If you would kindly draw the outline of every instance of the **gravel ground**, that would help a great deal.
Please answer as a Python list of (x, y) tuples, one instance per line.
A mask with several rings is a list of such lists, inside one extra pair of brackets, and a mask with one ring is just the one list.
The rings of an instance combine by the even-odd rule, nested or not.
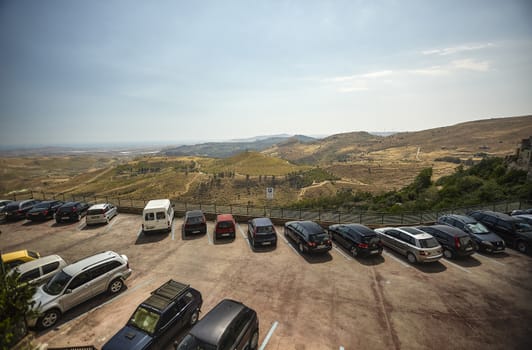
[(213, 222), (208, 224), (208, 234), (183, 240), (181, 236), (181, 219), (175, 219), (173, 233), (143, 235), (140, 230), (141, 219), (140, 215), (120, 214), (107, 225), (86, 227), (84, 223), (57, 224), (53, 221), (34, 223), (21, 221), (1, 224), (0, 249), (4, 252), (22, 249), (37, 250), (42, 256), (59, 253), (68, 263), (104, 250), (112, 250), (128, 256), (133, 273), (126, 282), (127, 288), (113, 299), (103, 294), (67, 312), (56, 328), (36, 334), (37, 341), (54, 347), (92, 344), (99, 348), (123, 326), (136, 307), (150, 292), (170, 278), (187, 283), (200, 291), (204, 297), (203, 314), (225, 297), (241, 301), (258, 312), (260, 323), (260, 343), (264, 342), (268, 331), (273, 330), (265, 349), (427, 349), (532, 349), (532, 258), (511, 250), (499, 255), (482, 255), (477, 253), (469, 258), (422, 265), (410, 265), (405, 258), (386, 250), (381, 257), (353, 259), (339, 247), (324, 255), (311, 256), (301, 255), (283, 238), (282, 228), (278, 226), (279, 240), (276, 250), (252, 252), (245, 237), (246, 224), (240, 223), (235, 241), (212, 245)]

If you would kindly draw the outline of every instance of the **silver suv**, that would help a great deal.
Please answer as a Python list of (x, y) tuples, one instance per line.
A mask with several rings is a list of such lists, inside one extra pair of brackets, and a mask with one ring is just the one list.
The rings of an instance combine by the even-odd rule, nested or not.
[(131, 275), (127, 256), (108, 251), (78, 261), (65, 267), (59, 272), (46, 284), (39, 287), (33, 297), (34, 308), (41, 317), (28, 320), (28, 326), (36, 326), (42, 329), (54, 326), (59, 320), (64, 312), (103, 292), (107, 291), (111, 294), (115, 294), (121, 291), (123, 286), (123, 281)]
[(418, 229), (411, 227), (407, 227), (389, 228), (380, 228), (375, 230), (380, 237), (382, 242), (385, 246), (406, 256), (410, 263), (423, 262), (430, 262), (439, 260), (442, 256), (442, 247), (433, 236)]

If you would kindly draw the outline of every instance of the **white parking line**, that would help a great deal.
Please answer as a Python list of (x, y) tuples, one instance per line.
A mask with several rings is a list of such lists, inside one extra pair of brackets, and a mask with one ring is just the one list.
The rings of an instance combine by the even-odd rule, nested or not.
[(207, 229), (207, 234), (206, 232), (208, 239), (210, 245), (213, 245), (213, 241), (211, 236), (208, 230)]
[(174, 240), (175, 238), (175, 221), (172, 222), (171, 231), (171, 239)]
[(341, 346), (340, 345), (339, 350), (344, 350), (344, 348), (345, 347)]
[(505, 264), (500, 262), (495, 260), (495, 259), (489, 257), (485, 255), (479, 253), (475, 253), (474, 257), (482, 257), (483, 259), (487, 259), (487, 260), (499, 265), (503, 266), (507, 265)]
[(333, 245), (333, 248), (342, 255), (345, 259), (349, 260), (353, 260), (352, 258), (347, 255), (339, 248), (335, 245)]
[(87, 225), (86, 226), (86, 222), (82, 222), (78, 227), (78, 231), (80, 231), (84, 229)]
[(143, 231), (142, 228), (140, 228), (137, 234), (137, 238), (141, 235)]
[(383, 254), (389, 257), (390, 257), (398, 262), (404, 266), (408, 268), (412, 267), (403, 261), (399, 259), (393, 255), (387, 252), (388, 251), (383, 251)]
[(259, 346), (259, 350), (264, 350), (274, 332), (278, 325), (278, 323), (279, 322), (275, 321), (267, 334), (260, 347)]
[(469, 271), (469, 270), (462, 267), (452, 262), (445, 258), (443, 259), (442, 259), (447, 265), (447, 263), (454, 267), (459, 269), (467, 273), (471, 273), (471, 271)]
[(148, 284), (155, 280), (154, 278), (137, 285), (130, 289), (107, 301), (106, 302), (95, 307), (82, 314), (81, 314), (74, 318), (66, 322), (57, 328), (60, 329), (72, 322), (82, 317), (107, 305), (136, 290), (143, 286)]
[(247, 237), (244, 233), (239, 224), (237, 222), (237, 226), (241, 234), (244, 239), (247, 239)]
[(293, 247), (284, 236), (281, 236), (284, 241), (295, 253), (299, 255), (298, 251)]

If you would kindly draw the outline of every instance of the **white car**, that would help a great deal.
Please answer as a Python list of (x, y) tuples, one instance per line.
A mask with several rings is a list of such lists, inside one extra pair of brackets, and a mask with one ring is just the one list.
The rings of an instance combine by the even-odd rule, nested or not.
[(89, 225), (103, 223), (108, 223), (112, 218), (118, 214), (116, 206), (108, 203), (104, 203), (102, 204), (96, 204), (91, 206), (88, 210), (86, 217), (86, 224)]
[(58, 255), (50, 255), (33, 260), (19, 265), (9, 272), (10, 274), (17, 273), (19, 274), (18, 281), (22, 283), (28, 283), (38, 285), (45, 283), (50, 279), (58, 272), (68, 264)]

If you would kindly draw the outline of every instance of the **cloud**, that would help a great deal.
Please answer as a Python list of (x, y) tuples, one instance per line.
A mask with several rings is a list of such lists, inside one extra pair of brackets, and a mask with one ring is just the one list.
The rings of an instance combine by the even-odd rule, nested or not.
[(466, 45), (462, 45), (451, 47), (439, 49), (435, 49), (422, 51), (423, 56), (424, 55), (438, 55), (442, 56), (455, 54), (460, 52), (476, 50), (482, 49), (494, 46), (494, 44), (490, 43), (482, 43), (484, 44)]
[(451, 62), (451, 66), (454, 68), (459, 69), (470, 70), (474, 71), (485, 72), (489, 70), (490, 66), (489, 62), (487, 61), (478, 61), (471, 59), (464, 59), (462, 60), (456, 60)]
[(346, 93), (350, 92), (361, 91), (365, 91), (369, 90), (369, 86), (368, 88), (367, 83), (365, 80), (357, 80), (359, 81), (354, 81), (350, 84), (339, 87), (337, 89), (338, 92)]
[(383, 70), (385, 71), (380, 71), (361, 74), (334, 77), (330, 78), (323, 79), (323, 81), (328, 82), (341, 82), (357, 80), (364, 79), (371, 79), (378, 78), (386, 76), (389, 76), (393, 74), (393, 71), (389, 70)]

